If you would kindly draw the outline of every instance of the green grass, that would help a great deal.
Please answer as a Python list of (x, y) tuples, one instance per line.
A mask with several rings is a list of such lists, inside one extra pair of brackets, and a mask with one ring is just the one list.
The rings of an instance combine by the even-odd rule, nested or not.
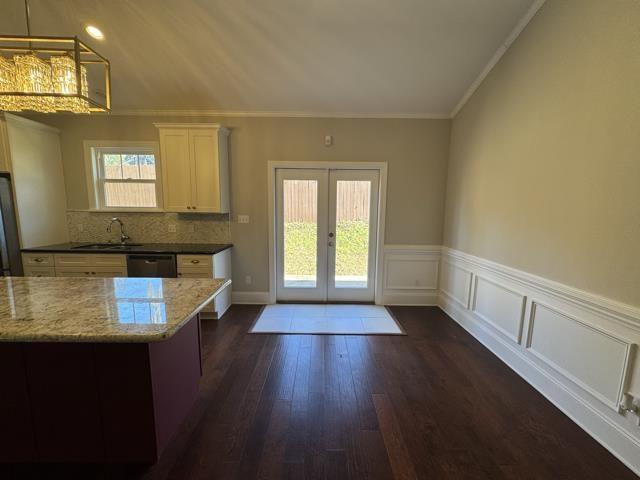
[[(367, 275), (368, 249), (368, 223), (363, 221), (350, 221), (337, 224), (336, 239), (336, 246), (337, 250), (336, 275)], [(285, 272), (290, 275), (315, 275), (317, 242), (316, 225), (311, 223), (285, 223)]]

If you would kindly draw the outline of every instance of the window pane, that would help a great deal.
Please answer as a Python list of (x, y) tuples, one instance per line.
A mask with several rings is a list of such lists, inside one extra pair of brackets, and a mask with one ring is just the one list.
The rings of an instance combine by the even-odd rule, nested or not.
[(140, 171), (140, 179), (156, 179), (156, 166), (155, 159), (154, 155), (139, 155)]
[(156, 186), (152, 183), (136, 183), (104, 182), (105, 204), (106, 207), (157, 207)]
[(140, 179), (139, 165), (138, 160), (138, 155), (132, 154), (124, 154), (122, 162), (123, 166), (123, 178), (128, 179)]
[(335, 288), (367, 288), (369, 248), (371, 182), (367, 181), (337, 181), (336, 216), (336, 255)]
[(317, 260), (317, 180), (283, 180), (284, 246), (284, 286), (288, 288), (316, 288)]
[(105, 178), (112, 179), (122, 179), (122, 175), (121, 154), (102, 154), (102, 159), (104, 166), (104, 172)]

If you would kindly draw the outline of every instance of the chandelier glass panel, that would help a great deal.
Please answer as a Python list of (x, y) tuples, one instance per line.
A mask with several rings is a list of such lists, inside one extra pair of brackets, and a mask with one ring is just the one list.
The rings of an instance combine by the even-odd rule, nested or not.
[[(110, 90), (110, 68), (109, 61), (90, 48), (76, 37), (35, 37), (30, 35), (28, 7), (26, 7), (28, 36), (0, 35), (0, 111), (32, 111), (46, 113), (61, 112), (84, 113), (110, 111), (111, 105)], [(92, 85), (93, 97), (89, 93), (89, 79), (102, 85)], [(93, 72), (89, 78), (88, 68)]]

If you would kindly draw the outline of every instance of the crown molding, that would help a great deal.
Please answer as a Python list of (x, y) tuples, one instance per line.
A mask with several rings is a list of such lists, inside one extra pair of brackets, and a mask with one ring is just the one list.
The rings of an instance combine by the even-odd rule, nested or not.
[(540, 9), (544, 4), (546, 0), (536, 0), (531, 6), (499, 47), (481, 72), (464, 94), (449, 116), (449, 118), (454, 118), (468, 101), (509, 48), (519, 36)]
[(165, 116), (188, 117), (244, 117), (248, 118), (255, 117), (289, 118), (333, 118), (356, 119), (451, 119), (450, 115), (445, 113), (369, 113), (347, 112), (325, 112), (303, 111), (252, 111), (230, 110), (200, 109), (115, 109), (111, 111), (110, 115), (121, 116)]

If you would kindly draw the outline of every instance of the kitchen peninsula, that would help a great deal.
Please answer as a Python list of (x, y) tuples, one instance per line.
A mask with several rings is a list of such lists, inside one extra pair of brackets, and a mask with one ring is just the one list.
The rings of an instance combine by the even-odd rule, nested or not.
[(121, 462), (154, 463), (187, 414), (197, 395), (201, 370), (199, 311), (229, 284), (230, 280), (207, 279), (131, 278), (46, 278), (0, 277), (0, 378), (4, 379), (0, 396), (0, 462)]

